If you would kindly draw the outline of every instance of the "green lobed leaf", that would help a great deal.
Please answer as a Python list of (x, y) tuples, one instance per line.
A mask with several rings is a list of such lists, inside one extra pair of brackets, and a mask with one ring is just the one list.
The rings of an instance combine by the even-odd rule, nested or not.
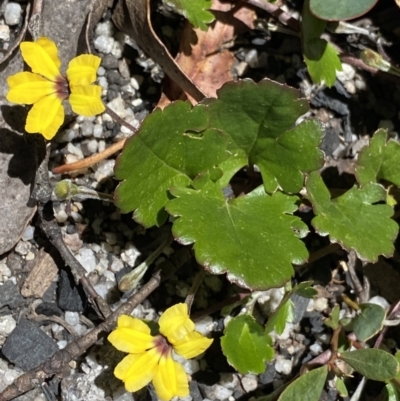
[(360, 154), (357, 161), (356, 176), (360, 185), (364, 185), (371, 182), (375, 182), (379, 179), (383, 179), (389, 181), (398, 186), (400, 186), (400, 143), (391, 139), (387, 142), (387, 132), (383, 129), (379, 129), (374, 135), (370, 141), (369, 145), (361, 150)]
[(183, 244), (195, 243), (194, 248), (197, 261), (213, 274), (227, 273), (228, 279), (243, 287), (262, 290), (283, 285), (293, 274), (292, 264), (302, 264), (307, 259), (308, 253), (302, 241), (297, 238), (307, 235), (308, 228), (300, 219), (292, 214), (297, 208), (295, 196), (289, 196), (279, 192), (271, 196), (266, 194), (261, 186), (247, 195), (230, 200), (225, 199), (218, 183), (208, 182), (200, 189), (172, 188), (170, 193), (177, 198), (167, 203), (166, 208), (171, 215), (179, 217), (174, 221), (172, 232), (176, 239)]
[(328, 42), (320, 37), (326, 26), (326, 22), (313, 16), (310, 11), (308, 1), (306, 1), (303, 8), (301, 29), (302, 27), (302, 42), (304, 59), (309, 73), (313, 81), (314, 82), (319, 84), (323, 82), (329, 87), (333, 86), (336, 80), (336, 71), (341, 71), (342, 69), (341, 63), (336, 49)]
[(330, 314), (330, 317), (325, 319), (324, 320), (324, 324), (329, 327), (330, 327), (334, 330), (338, 329), (340, 325), (339, 323), (340, 311), (340, 307), (339, 305), (335, 305)]
[(269, 316), (268, 320), (265, 326), (265, 332), (268, 333), (274, 330), (278, 335), (282, 334), (286, 326), (286, 322), (292, 320), (292, 312), (293, 304), (290, 299), (285, 299), (285, 301), (280, 303), (277, 309), (273, 312), (271, 316)]
[(265, 371), (265, 363), (271, 360), (274, 356), (274, 351), (272, 347), (272, 338), (267, 334), (265, 334), (263, 327), (255, 321), (253, 317), (249, 315), (240, 315), (229, 321), (224, 331), (224, 335), (221, 339), (221, 343), (223, 354), (227, 357), (228, 363), (234, 367), (239, 372), (243, 374), (250, 373), (259, 374)]
[(168, 189), (173, 186), (188, 186), (198, 174), (210, 170), (228, 157), (226, 150), (227, 139), (224, 134), (214, 129), (207, 129), (208, 123), (208, 114), (205, 108), (200, 106), (194, 108), (187, 102), (178, 101), (166, 107), (163, 111), (158, 109), (145, 119), (137, 134), (129, 139), (117, 161), (115, 169), (115, 175), (117, 179), (122, 181), (118, 186), (115, 193), (115, 203), (123, 213), (134, 211), (134, 218), (144, 226), (162, 225), (168, 215), (163, 209), (170, 197)]
[(380, 185), (370, 183), (360, 189), (353, 187), (341, 196), (331, 200), (329, 192), (318, 172), (312, 172), (306, 183), (307, 197), (312, 203), (316, 217), (312, 220), (312, 224), (320, 235), (329, 235), (331, 242), (339, 242), (345, 250), (354, 249), (361, 260), (375, 262), (380, 254), (390, 258), (394, 250), (393, 242), (398, 232), (398, 224), (390, 218), (393, 213), (393, 208), (385, 204), (374, 204), (385, 199), (385, 191)]
[(337, 356), (362, 375), (369, 379), (379, 381), (384, 381), (392, 379), (396, 375), (398, 368), (398, 363), (394, 356), (387, 352), (380, 349), (361, 349), (353, 351), (346, 351), (342, 352)]
[(339, 394), (342, 398), (348, 397), (348, 391), (344, 382), (340, 377), (337, 377), (336, 379), (335, 386)]
[(310, 8), (312, 13), (317, 17), (325, 20), (332, 21), (336, 21), (347, 20), (351, 19), (356, 18), (366, 13), (376, 4), (378, 0), (339, 0), (335, 1), (317, 0), (310, 0)]
[(296, 285), (293, 289), (293, 293), (305, 298), (309, 298), (311, 299), (315, 297), (318, 293), (317, 290), (312, 287), (313, 281), (305, 281)]
[(353, 329), (354, 333), (359, 341), (365, 342), (379, 332), (382, 328), (384, 320), (386, 316), (385, 310), (379, 305), (370, 303), (360, 304), (361, 313), (357, 315), (353, 321)]
[(207, 24), (209, 24), (215, 20), (214, 16), (209, 10), (212, 5), (212, 0), (163, 0), (163, 2), (174, 8), (175, 11), (183, 16), (188, 19), (191, 24), (196, 28), (199, 28), (204, 31), (208, 28)]
[(325, 364), (324, 366), (318, 368), (310, 371), (302, 375), (291, 383), (282, 393), (278, 399), (278, 401), (292, 401), (296, 400), (307, 401), (319, 401), (327, 376), (328, 372), (328, 368)]
[(249, 80), (244, 80), (234, 83), (227, 83), (218, 92), (218, 99), (209, 99), (205, 101), (210, 112), (210, 121), (213, 127), (222, 130), (229, 135), (230, 139), (228, 149), (232, 156), (220, 166), (227, 177), (222, 183), (226, 184), (234, 173), (247, 164), (255, 164), (260, 168), (266, 192), (273, 192), (280, 186), (285, 192), (294, 193), (298, 192), (303, 186), (303, 173), (319, 169), (323, 163), (323, 152), (318, 148), (321, 141), (323, 132), (321, 124), (316, 121), (306, 121), (295, 127), (295, 121), (309, 109), (306, 99), (298, 99), (298, 91), (294, 89), (267, 79), (264, 79), (257, 84)]

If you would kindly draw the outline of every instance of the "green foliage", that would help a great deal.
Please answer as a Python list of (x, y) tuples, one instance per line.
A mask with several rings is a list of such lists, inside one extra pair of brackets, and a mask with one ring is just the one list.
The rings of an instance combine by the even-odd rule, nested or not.
[(212, 5), (212, 0), (162, 0), (167, 4), (173, 7), (175, 11), (183, 16), (188, 19), (191, 24), (196, 28), (199, 28), (204, 31), (208, 28), (207, 24), (209, 24), (215, 20), (214, 16), (209, 10)]
[(312, 13), (317, 17), (324, 20), (333, 21), (347, 20), (356, 18), (361, 16), (366, 13), (376, 4), (378, 0), (347, 0), (337, 1), (315, 0), (310, 0), (310, 8)]
[(392, 139), (391, 138), (388, 142), (386, 130), (380, 129), (374, 135), (370, 141), (369, 145), (362, 150), (358, 158), (356, 173), (357, 180), (360, 185), (365, 185), (368, 183), (375, 182), (380, 179), (388, 181), (400, 187), (400, 144)]
[(307, 233), (307, 227), (299, 218), (292, 215), (296, 208), (296, 197), (285, 195), (279, 192), (269, 196), (261, 186), (245, 196), (227, 201), (217, 183), (207, 181), (200, 189), (171, 188), (171, 194), (176, 197), (165, 206), (170, 214), (179, 218), (174, 221), (173, 234), (178, 241), (184, 244), (195, 243), (194, 249), (197, 261), (213, 274), (227, 273), (230, 280), (241, 286), (256, 289), (265, 289), (282, 285), (294, 274), (291, 263), (300, 264), (306, 260), (307, 252), (303, 242), (298, 239)]
[(290, 87), (265, 79), (258, 84), (248, 80), (224, 85), (218, 92), (218, 99), (212, 99), (207, 102), (213, 127), (222, 130), (231, 138), (228, 147), (231, 156), (226, 163), (220, 166), (229, 180), (234, 173), (243, 166), (256, 164), (260, 168), (266, 192), (273, 192), (280, 186), (285, 192), (294, 193), (298, 192), (303, 186), (303, 173), (319, 169), (323, 163), (323, 154), (318, 148), (322, 138), (322, 126), (315, 121), (306, 121), (293, 129), (294, 121), (308, 110), (307, 102), (303, 99), (298, 99), (298, 92)]
[(241, 373), (253, 373), (257, 374), (262, 373), (265, 369), (265, 363), (271, 360), (274, 356), (274, 351), (272, 347), (272, 338), (267, 334), (265, 334), (263, 327), (255, 321), (253, 317), (249, 315), (240, 315), (229, 321), (224, 331), (224, 335), (221, 339), (222, 350), (228, 361), (233, 367)]
[(292, 315), (292, 311), (293, 305), (289, 298), (285, 297), (282, 301), (278, 307), (274, 312), (269, 318), (267, 323), (265, 327), (265, 332), (268, 333), (274, 330), (278, 335), (282, 334), (286, 326), (286, 322), (290, 320)]
[(289, 401), (298, 400), (301, 394), (301, 401), (319, 401), (327, 376), (328, 372), (328, 366), (322, 366), (322, 367), (312, 370), (302, 375), (296, 380), (289, 385), (282, 393), (278, 400), (279, 401)]
[(303, 22), (301, 26), (302, 30), (302, 42), (304, 59), (313, 82), (318, 83), (324, 82), (329, 87), (333, 86), (336, 80), (336, 71), (341, 71), (342, 69), (341, 63), (336, 50), (332, 45), (325, 40), (320, 38), (326, 26), (326, 22), (313, 16), (310, 11), (308, 2), (307, 0), (304, 4), (302, 16)]
[(369, 303), (360, 305), (361, 314), (357, 315), (353, 322), (353, 327), (354, 333), (358, 340), (365, 342), (379, 332), (382, 328), (383, 324), (386, 314), (385, 310), (381, 306), (374, 304), (370, 304)]
[(339, 358), (343, 360), (355, 370), (369, 379), (379, 381), (384, 381), (389, 380), (396, 376), (398, 368), (398, 362), (392, 355), (387, 352), (380, 349), (361, 349), (353, 351), (345, 351), (340, 353)]
[(339, 305), (335, 305), (335, 306), (331, 312), (330, 315), (330, 317), (325, 319), (323, 323), (329, 327), (330, 327), (334, 330), (338, 329), (340, 326), (339, 321), (339, 317), (340, 309)]
[(331, 200), (329, 192), (320, 175), (316, 172), (310, 174), (306, 185), (308, 197), (312, 203), (316, 217), (312, 220), (312, 224), (320, 235), (329, 235), (331, 242), (338, 242), (347, 250), (355, 250), (360, 259), (372, 262), (376, 261), (379, 255), (392, 256), (394, 249), (393, 242), (398, 232), (398, 226), (391, 218), (394, 210), (387, 204), (375, 204), (385, 200), (386, 194), (384, 190), (380, 185), (373, 183), (368, 184), (361, 188), (354, 187), (339, 197)]

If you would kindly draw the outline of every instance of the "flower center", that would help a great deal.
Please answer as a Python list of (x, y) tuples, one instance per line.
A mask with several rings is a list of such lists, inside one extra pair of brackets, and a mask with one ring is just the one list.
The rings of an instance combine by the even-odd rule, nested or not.
[(158, 352), (163, 356), (167, 356), (171, 349), (172, 348), (165, 337), (161, 335), (157, 335), (154, 340), (154, 344), (157, 349)]
[(68, 82), (64, 77), (60, 75), (56, 80), (55, 83), (55, 87), (57, 95), (61, 100), (64, 100), (68, 98), (70, 94), (70, 92)]

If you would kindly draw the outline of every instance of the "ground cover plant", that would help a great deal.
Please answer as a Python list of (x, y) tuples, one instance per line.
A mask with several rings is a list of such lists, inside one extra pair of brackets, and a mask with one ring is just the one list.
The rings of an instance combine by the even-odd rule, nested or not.
[[(345, 1), (334, 7), (324, 1), (274, 2), (251, 0), (241, 2), (181, 1), (171, 0), (158, 4), (186, 23), (182, 36), (181, 47), (175, 60), (158, 36), (160, 30), (152, 25), (154, 5), (147, 1), (120, 0), (111, 5), (106, 1), (94, 2), (85, 15), (85, 42), (90, 54), (96, 24), (105, 16), (140, 50), (160, 65), (167, 77), (164, 92), (156, 107), (136, 126), (129, 119), (132, 115), (115, 111), (105, 100), (99, 72), (101, 56), (73, 54), (70, 60), (61, 59), (59, 47), (38, 21), (44, 24), (42, 2), (34, 2), (32, 15), (27, 7), (25, 31), (28, 27), (33, 40), (15, 38), (26, 67), (7, 72), (6, 99), (11, 103), (33, 106), (19, 118), (23, 140), (34, 155), (29, 190), (22, 202), (21, 223), (15, 227), (15, 238), (2, 241), (6, 259), (33, 216), (37, 207), (39, 225), (70, 270), (76, 285), (83, 287), (94, 317), (89, 330), (28, 367), (12, 354), (18, 326), (3, 339), (2, 354), (10, 362), (26, 371), (1, 390), (0, 400), (10, 400), (61, 374), (67, 364), (80, 358), (95, 344), (102, 348), (110, 344), (122, 352), (113, 371), (129, 393), (152, 394), (164, 401), (193, 396), (184, 363), (217, 346), (228, 367), (240, 377), (260, 375), (281, 356), (280, 336), (303, 317), (308, 302), (316, 304), (328, 292), (330, 300), (319, 316), (328, 339), (318, 353), (298, 362), (291, 376), (267, 389), (257, 385), (252, 390), (233, 399), (318, 401), (330, 388), (338, 399), (367, 399), (368, 381), (374, 383), (378, 398), (399, 400), (399, 355), (386, 339), (390, 327), (398, 325), (399, 302), (395, 298), (390, 305), (371, 297), (366, 269), (379, 269), (383, 257), (397, 268), (396, 241), (399, 231), (397, 206), (400, 183), (400, 146), (395, 129), (378, 128), (361, 134), (351, 123), (348, 110), (341, 101), (318, 94), (319, 102), (325, 101), (328, 109), (343, 117), (341, 135), (348, 152), (326, 149), (331, 126), (309, 106), (315, 107), (317, 95), (310, 90), (308, 100), (300, 90), (260, 72), (238, 80), (232, 73), (235, 58), (224, 45), (256, 30), (256, 12), (274, 16), (268, 27), (268, 35), (277, 28), (299, 39), (304, 66), (299, 76), (308, 76), (310, 85), (326, 94), (332, 88), (346, 92), (336, 79), (349, 64), (399, 85), (398, 70), (383, 50), (391, 45), (384, 35), (351, 22), (380, 7), (389, 7), (377, 1)], [(132, 218), (143, 231), (156, 233), (158, 240), (143, 263), (132, 262), (129, 269), (119, 269), (117, 299), (113, 301), (98, 292), (82, 256), (74, 255), (72, 239), (60, 231), (60, 217), (54, 217), (53, 203), (79, 204), (90, 199), (105, 208), (111, 202), (120, 213)], [(67, 99), (73, 112), (90, 119), (107, 112), (109, 124), (122, 126), (128, 133), (96, 156), (48, 169), (57, 138), (66, 129)], [(173, 283), (173, 277), (186, 268), (185, 259), (195, 261), (197, 273), (186, 290), (183, 302), (174, 301), (158, 309), (162, 316), (130, 316), (139, 305), (154, 302), (162, 286)], [(119, 151), (112, 174), (114, 181), (106, 194), (78, 179), (88, 168)], [(201, 284), (216, 275), (230, 289), (204, 311), (195, 305), (205, 297)], [(223, 315), (223, 331), (216, 339), (199, 331), (194, 316), (215, 313)], [(322, 260), (330, 275), (324, 293), (320, 281), (304, 272)], [(339, 35), (362, 37), (355, 55), (341, 49)], [(263, 318), (259, 306), (278, 288), (279, 297)], [(152, 264), (168, 246), (172, 251), (171, 261)], [(28, 291), (25, 283), (20, 293), (26, 298), (42, 298)], [(32, 287), (40, 285), (37, 273), (28, 277)], [(340, 292), (329, 292), (334, 284), (344, 284)], [(4, 176), (13, 176), (10, 159)], [(359, 149), (353, 145), (366, 133)], [(110, 255), (118, 252), (103, 246)], [(305, 305), (298, 319), (300, 302)], [(9, 298), (1, 306), (11, 307)], [(328, 173), (333, 166), (336, 179)]]

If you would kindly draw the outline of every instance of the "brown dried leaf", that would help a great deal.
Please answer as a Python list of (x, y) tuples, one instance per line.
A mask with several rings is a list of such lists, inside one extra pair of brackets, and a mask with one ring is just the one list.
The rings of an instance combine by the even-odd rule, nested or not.
[[(234, 79), (232, 72), (232, 68), (234, 61), (234, 56), (229, 50), (225, 48), (237, 35), (244, 32), (249, 29), (253, 28), (253, 22), (256, 16), (254, 11), (244, 6), (234, 6), (229, 3), (214, 0), (212, 10), (216, 17), (216, 21), (211, 25), (207, 31), (203, 31), (199, 29), (195, 29), (188, 23), (185, 28), (182, 37), (179, 54), (176, 58), (177, 63), (185, 74), (204, 92), (207, 97), (215, 97), (218, 89), (225, 83)], [(158, 105), (159, 107), (163, 108), (171, 101), (179, 99), (187, 99), (184, 93), (172, 80), (167, 80), (166, 84), (164, 88), (164, 93)], [(189, 97), (192, 103), (195, 103), (193, 98)]]
[(37, 261), (38, 261), (30, 272), (23, 285), (21, 291), (22, 295), (27, 298), (31, 297), (38, 298), (42, 298), (45, 292), (49, 287), (57, 275), (58, 271), (56, 264), (51, 256), (42, 249), (41, 249), (38, 256)]
[(118, 0), (113, 16), (113, 20), (120, 30), (124, 32), (132, 38), (139, 45), (141, 49), (163, 68), (164, 72), (186, 92), (192, 96), (196, 101), (202, 100), (205, 96), (185, 74), (174, 60), (168, 50), (156, 35), (152, 27), (150, 17), (150, 0)]

